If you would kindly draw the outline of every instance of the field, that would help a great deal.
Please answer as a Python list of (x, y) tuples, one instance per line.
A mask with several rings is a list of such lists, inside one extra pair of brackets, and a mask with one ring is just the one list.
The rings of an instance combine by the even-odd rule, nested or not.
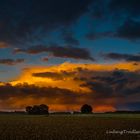
[(136, 114), (135, 115), (129, 114), (96, 114), (92, 115), (53, 115), (47, 116), (13, 115), (0, 115), (0, 140), (139, 140), (140, 138), (140, 115)]

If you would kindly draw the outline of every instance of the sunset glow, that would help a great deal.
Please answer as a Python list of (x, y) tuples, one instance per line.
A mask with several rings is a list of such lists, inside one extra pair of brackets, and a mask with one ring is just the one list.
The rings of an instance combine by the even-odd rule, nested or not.
[(25, 110), (25, 107), (29, 105), (40, 104), (45, 104), (49, 106), (51, 111), (80, 111), (80, 107), (84, 104), (89, 104), (94, 108), (93, 112), (101, 112), (121, 110), (138, 110), (140, 107), (140, 56), (140, 25), (139, 2), (130, 0), (129, 2), (118, 0), (50, 0), (24, 0), (0, 1), (0, 110)]

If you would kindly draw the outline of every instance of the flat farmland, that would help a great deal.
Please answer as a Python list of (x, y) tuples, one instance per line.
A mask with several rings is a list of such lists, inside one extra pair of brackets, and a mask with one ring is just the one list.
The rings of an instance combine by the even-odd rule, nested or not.
[(47, 116), (41, 115), (0, 115), (0, 140), (139, 140), (140, 138), (140, 115), (138, 114), (95, 114), (91, 115), (51, 115)]

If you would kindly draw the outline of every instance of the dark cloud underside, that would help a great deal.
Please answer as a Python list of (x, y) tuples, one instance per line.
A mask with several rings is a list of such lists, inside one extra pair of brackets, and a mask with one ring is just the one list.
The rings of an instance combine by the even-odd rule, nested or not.
[(56, 28), (70, 25), (74, 23), (80, 16), (88, 10), (88, 7), (92, 0), (73, 0), (69, 1), (63, 0), (56, 1), (58, 0), (26, 0), (22, 1), (16, 0), (2, 0), (0, 6), (0, 30), (1, 34), (0, 37), (0, 41), (13, 42), (18, 41), (21, 39), (25, 38), (27, 39), (29, 35), (39, 31), (47, 32)]
[(113, 53), (107, 53), (109, 54), (105, 54), (104, 57), (108, 59), (119, 60), (124, 60), (130, 62), (140, 62), (140, 54), (132, 55), (134, 54), (127, 54)]
[(81, 59), (94, 60), (94, 57), (93, 59), (90, 53), (87, 49), (83, 48), (74, 47), (70, 46), (64, 46), (52, 45), (47, 47), (42, 45), (36, 45), (38, 46), (34, 46), (27, 49), (16, 49), (15, 48), (14, 53), (23, 53), (36, 54), (44, 52), (48, 52), (52, 54), (55, 57), (68, 58)]
[(9, 65), (15, 65), (21, 63), (22, 63), (26, 60), (22, 59), (0, 59), (0, 64)]

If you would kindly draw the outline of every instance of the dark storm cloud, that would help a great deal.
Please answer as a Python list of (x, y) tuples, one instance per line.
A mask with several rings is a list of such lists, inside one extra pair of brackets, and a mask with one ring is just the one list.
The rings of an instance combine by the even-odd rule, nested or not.
[(85, 82), (87, 83), (80, 86), (87, 87), (93, 91), (94, 92), (93, 97), (97, 99), (100, 98), (109, 98), (113, 97), (113, 88), (107, 83), (92, 81), (94, 82), (90, 81), (89, 82)]
[(140, 54), (132, 55), (134, 54), (127, 54), (113, 53), (107, 53), (109, 54), (104, 54), (103, 56), (108, 59), (119, 60), (131, 61), (129, 62), (133, 61), (132, 62), (134, 61), (135, 62), (140, 62)]
[(0, 88), (0, 94), (1, 92), (0, 100), (7, 100), (12, 97), (13, 98), (18, 98), (18, 99), (22, 98), (31, 97), (35, 99), (45, 98), (49, 99), (53, 99), (52, 101), (53, 103), (53, 100), (58, 98), (59, 100), (58, 104), (59, 103), (72, 104), (73, 102), (77, 102), (78, 104), (78, 98), (82, 97), (82, 95), (81, 95), (76, 92), (70, 91), (72, 90), (58, 88), (48, 87), (39, 87), (35, 85), (29, 85), (25, 83), (26, 84), (18, 84), (14, 86), (13, 86), (10, 84), (1, 85)]
[(93, 19), (100, 20), (110, 19), (114, 18), (113, 19), (117, 18), (117, 20), (120, 19), (129, 18), (133, 17), (132, 18), (136, 17), (136, 18), (140, 16), (140, 8), (139, 10), (140, 5), (140, 1), (138, 0), (94, 0), (94, 1), (91, 7), (91, 12)]
[[(114, 70), (116, 71), (106, 72), (106, 74), (102, 74), (102, 72), (98, 73), (98, 75), (97, 76), (92, 76), (92, 78), (82, 79), (86, 82), (80, 86), (88, 87), (95, 93), (95, 97), (106, 98), (113, 98), (111, 97), (118, 98), (126, 98), (130, 96), (134, 96), (134, 95), (138, 97), (139, 100), (140, 88), (139, 82), (140, 80), (140, 73), (138, 72), (132, 72), (121, 70)], [(94, 75), (94, 71), (93, 74)]]
[[(0, 102), (2, 103), (1, 108), (5, 109), (10, 108), (14, 109), (17, 108), (23, 109), (26, 106), (32, 104), (34, 104), (34, 102), (43, 101), (47, 102), (48, 105), (55, 105), (57, 110), (57, 105), (61, 105), (65, 106), (69, 105), (71, 106), (80, 105), (80, 106), (86, 102), (91, 103), (93, 103), (93, 101), (91, 98), (90, 94), (83, 94), (66, 89), (49, 87), (39, 87), (35, 85), (21, 84), (20, 84), (13, 86), (9, 84), (4, 84), (6, 85), (0, 85)], [(31, 99), (31, 102), (29, 102), (28, 103), (28, 99)], [(98, 104), (99, 106), (99, 101), (98, 103), (94, 102), (94, 104)], [(27, 102), (23, 103), (26, 99), (27, 101)], [(18, 104), (18, 103), (22, 103), (20, 104)], [(16, 106), (16, 102), (17, 104)], [(102, 102), (103, 104), (103, 101)]]
[[(103, 19), (107, 19), (111, 20), (114, 17), (116, 24), (118, 21), (118, 25), (120, 25), (120, 21), (115, 16), (123, 18), (124, 25), (119, 28), (115, 36), (125, 39), (135, 40), (139, 39), (139, 24), (137, 19), (137, 23), (133, 21), (131, 24), (127, 23), (128, 18), (135, 19), (140, 16), (140, 4), (139, 0), (75, 0), (68, 0), (70, 1), (62, 0), (26, 0), (22, 1), (16, 0), (2, 0), (0, 3), (0, 41), (10, 43), (23, 43), (34, 40), (39, 40), (46, 37), (52, 31), (56, 29), (60, 29), (61, 30), (66, 29), (71, 29), (71, 25), (75, 25), (74, 23), (83, 15), (88, 12), (88, 15), (91, 15), (95, 19), (99, 21), (99, 23), (104, 23)], [(63, 34), (61, 38), (63, 38), (64, 42), (69, 45), (79, 45), (80, 43), (74, 35), (75, 33), (68, 32)], [(108, 33), (95, 33), (95, 35), (89, 35), (86, 37), (93, 40), (98, 39), (103, 37), (113, 35)], [(112, 34), (115, 34), (114, 30)], [(93, 19), (93, 24), (95, 22)]]
[(99, 100), (100, 99), (106, 99), (117, 98), (115, 99), (121, 98), (124, 100), (125, 98), (132, 97), (132, 99), (135, 98), (131, 96), (136, 96), (138, 100), (139, 99), (140, 89), (139, 80), (140, 82), (140, 73), (139, 71), (135, 72), (132, 72), (124, 70), (105, 71), (94, 71), (86, 69), (83, 69), (79, 67), (79, 68), (72, 71), (51, 72), (33, 73), (33, 76), (37, 77), (46, 78), (50, 78), (54, 80), (64, 80), (71, 77), (76, 81), (80, 81), (83, 83), (79, 86), (88, 88), (91, 91), (90, 98)]
[[(116, 38), (116, 37), (129, 40), (131, 41), (135, 41), (140, 40), (140, 20), (139, 22), (140, 16), (140, 1), (138, 0), (101, 0), (97, 1), (94, 1), (94, 2), (91, 7), (91, 15), (93, 18), (93, 26), (95, 21), (96, 22), (97, 22), (98, 27), (94, 29), (94, 27), (86, 36), (86, 38), (90, 40), (94, 40), (106, 37), (112, 37)], [(107, 24), (116, 25), (116, 27), (110, 27), (109, 29), (105, 27), (100, 32), (100, 24), (102, 28), (103, 23), (104, 24)], [(98, 33), (98, 29), (99, 27), (99, 31)], [(97, 28), (97, 32), (95, 32), (96, 30)]]
[[(13, 86), (9, 84), (4, 84), (6, 85), (0, 85), (0, 94), (1, 92), (0, 101), (1, 101), (9, 103), (12, 100), (16, 102), (15, 100), (19, 101), (23, 99), (25, 99), (32, 98), (33, 100), (46, 99), (48, 100), (48, 104), (62, 104), (67, 105), (65, 104), (74, 105), (83, 104), (86, 102), (91, 103), (95, 105), (100, 105), (100, 103), (104, 104), (105, 103), (106, 105), (106, 100), (111, 99), (111, 96), (105, 97), (105, 96), (103, 97), (101, 93), (96, 94), (92, 93), (85, 94), (81, 92), (72, 91), (67, 89), (58, 88), (50, 87), (39, 87), (35, 85), (22, 84), (18, 84), (14, 86)], [(12, 101), (11, 104), (12, 106)], [(95, 100), (96, 98), (96, 102)]]
[(92, 78), (97, 80), (98, 82), (98, 80), (108, 84), (111, 85), (119, 84), (119, 87), (121, 84), (121, 87), (125, 85), (123, 84), (127, 84), (128, 80), (128, 76), (129, 74), (130, 76), (130, 72), (129, 71), (127, 76), (127, 72), (125, 71), (115, 71), (113, 72), (109, 72), (111, 73), (107, 75), (109, 76), (100, 76), (92, 77)]
[(0, 33), (1, 31), (0, 40), (3, 41), (9, 41), (14, 42), (24, 38), (28, 39), (29, 35), (35, 33), (43, 32), (47, 32), (53, 29), (70, 25), (74, 23), (81, 15), (88, 11), (88, 7), (92, 0), (72, 0), (68, 1), (64, 0), (35, 0), (26, 0), (22, 1), (16, 0), (2, 0), (0, 3)]
[(22, 63), (26, 60), (22, 59), (0, 59), (0, 64), (9, 65), (15, 65), (21, 63)]
[(27, 49), (16, 49), (15, 48), (14, 53), (23, 53), (21, 52), (31, 54), (36, 54), (40, 53), (45, 52), (51, 53), (54, 57), (69, 58), (79, 59), (92, 60), (93, 62), (94, 58), (93, 59), (91, 55), (90, 56), (90, 52), (86, 49), (84, 48), (80, 48), (69, 46), (63, 46), (53, 45), (46, 47), (47, 46), (37, 45), (39, 46), (34, 46)]
[(120, 26), (115, 34), (116, 37), (122, 38), (134, 41), (139, 40), (140, 40), (140, 22), (138, 21), (130, 20), (128, 20), (124, 22), (122, 26)]
[(140, 7), (139, 9), (140, 5), (140, 1), (138, 0), (110, 0), (110, 2), (109, 7), (112, 12), (115, 12), (120, 14), (120, 13), (124, 14), (128, 14), (130, 16), (139, 16), (140, 14)]
[(48, 52), (50, 52), (54, 54), (52, 55), (56, 57), (69, 58), (79, 59), (92, 60), (93, 62), (94, 58), (93, 59), (90, 53), (87, 49), (83, 48), (71, 47), (72, 46), (68, 47), (65, 47), (53, 46), (48, 48)]
[(15, 54), (18, 53), (22, 53), (35, 54), (43, 53), (44, 52), (48, 52), (48, 50), (46, 46), (42, 45), (36, 45), (38, 46), (33, 46), (26, 49), (16, 48), (15, 48), (13, 53)]
[[(21, 84), (20, 83), (14, 86), (11, 86), (13, 85), (6, 83), (8, 84), (2, 85), (0, 85), (0, 91), (1, 95), (0, 97), (0, 101), (7, 102), (8, 105), (8, 103), (11, 105), (14, 103), (9, 101), (10, 100), (14, 100), (14, 102), (18, 101), (22, 101), (22, 99), (26, 99), (31, 98), (34, 100), (45, 99), (47, 99), (47, 103), (50, 104), (61, 105), (59, 104), (70, 105), (81, 105), (85, 103), (86, 102), (92, 103), (96, 105), (98, 104), (99, 106), (99, 102), (93, 102), (94, 98), (93, 100), (92, 92), (91, 94), (85, 94), (80, 92), (72, 91), (68, 89), (51, 87), (40, 87), (35, 85)], [(99, 100), (101, 99), (99, 98), (98, 98)], [(104, 103), (104, 101), (101, 102)]]

